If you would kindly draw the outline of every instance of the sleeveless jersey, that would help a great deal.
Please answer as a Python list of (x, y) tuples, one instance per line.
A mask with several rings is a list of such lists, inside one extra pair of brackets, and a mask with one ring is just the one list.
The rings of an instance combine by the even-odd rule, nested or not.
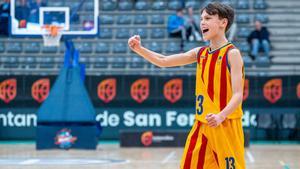
[[(229, 43), (218, 49), (213, 51), (209, 51), (209, 47), (204, 47), (200, 48), (197, 57), (196, 83), (195, 96), (196, 94), (196, 114), (195, 118), (202, 122), (207, 123), (207, 120), (205, 118), (207, 114), (212, 113), (216, 114), (220, 112), (227, 105), (231, 98), (233, 93), (232, 90), (230, 70), (230, 66), (228, 62), (227, 54), (230, 49), (235, 48), (234, 44)], [(243, 114), (241, 103), (237, 109), (233, 112), (227, 117), (228, 119), (241, 118)], [(242, 83), (244, 84), (244, 69), (243, 72), (243, 79)]]

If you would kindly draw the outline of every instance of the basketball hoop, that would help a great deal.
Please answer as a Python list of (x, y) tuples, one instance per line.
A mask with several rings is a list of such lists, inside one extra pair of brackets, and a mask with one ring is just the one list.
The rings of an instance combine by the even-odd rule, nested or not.
[(60, 40), (62, 36), (62, 27), (54, 25), (45, 25), (43, 26), (42, 27), (42, 33), (44, 45), (45, 46), (51, 47), (52, 46), (59, 46), (60, 44)]

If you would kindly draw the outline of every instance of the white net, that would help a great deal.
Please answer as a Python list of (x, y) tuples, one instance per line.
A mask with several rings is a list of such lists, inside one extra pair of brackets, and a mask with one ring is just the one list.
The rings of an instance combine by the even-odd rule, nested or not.
[(45, 46), (49, 47), (58, 46), (60, 45), (60, 40), (62, 36), (62, 33), (60, 28), (59, 27), (53, 28), (55, 29), (50, 28), (50, 29), (47, 27), (43, 28), (41, 29), (43, 29), (43, 33), (42, 33), (44, 45)]

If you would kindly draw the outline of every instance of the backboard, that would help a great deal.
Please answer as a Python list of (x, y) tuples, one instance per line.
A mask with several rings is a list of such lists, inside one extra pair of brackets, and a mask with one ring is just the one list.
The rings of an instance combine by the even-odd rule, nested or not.
[(42, 35), (42, 25), (54, 25), (62, 27), (62, 35), (84, 36), (95, 35), (98, 33), (98, 22), (99, 4), (99, 0), (11, 0), (11, 25), (10, 23), (11, 34), (17, 36), (25, 36), (29, 37), (35, 35)]

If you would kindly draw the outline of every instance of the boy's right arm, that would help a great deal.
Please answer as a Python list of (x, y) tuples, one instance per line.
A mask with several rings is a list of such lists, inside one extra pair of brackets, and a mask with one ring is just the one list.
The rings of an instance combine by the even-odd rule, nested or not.
[(171, 56), (166, 56), (152, 51), (146, 48), (141, 45), (141, 41), (139, 36), (135, 35), (128, 40), (128, 44), (131, 49), (132, 50), (153, 64), (160, 67), (169, 67), (180, 66), (193, 63), (197, 61), (196, 53), (195, 50), (191, 50), (185, 53), (170, 55)]

